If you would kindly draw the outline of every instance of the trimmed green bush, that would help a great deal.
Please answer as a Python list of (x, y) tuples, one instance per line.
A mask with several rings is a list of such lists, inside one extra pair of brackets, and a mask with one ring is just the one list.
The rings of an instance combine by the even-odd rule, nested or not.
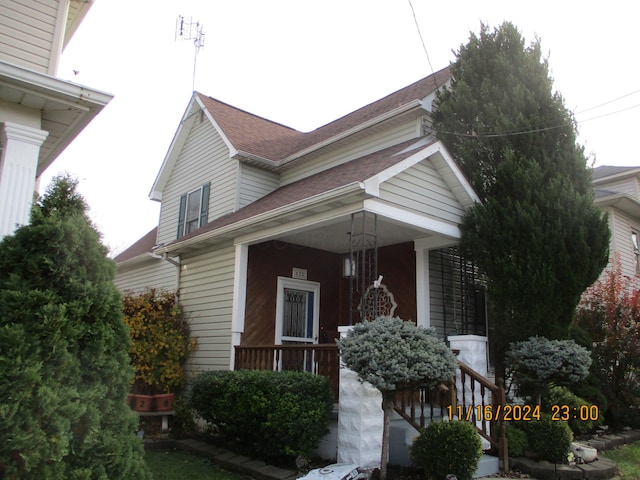
[(281, 372), (250, 370), (234, 371), (211, 371), (202, 373), (195, 377), (189, 395), (189, 404), (200, 417), (211, 423), (217, 433), (234, 451), (264, 459), (292, 456), (309, 456), (328, 431), (329, 418), (334, 402), (329, 379), (304, 372)]
[(542, 398), (542, 410), (547, 413), (552, 413), (553, 406), (561, 407), (565, 406), (569, 407), (570, 417), (567, 422), (573, 433), (577, 435), (593, 432), (597, 427), (603, 423), (602, 413), (597, 420), (580, 420), (580, 418), (574, 418), (573, 412), (579, 412), (581, 407), (591, 407), (592, 404), (577, 396), (565, 387), (557, 386), (551, 388)]
[(508, 447), (509, 455), (514, 457), (518, 457), (523, 456), (528, 447), (528, 442), (527, 435), (524, 431), (517, 427), (513, 425), (505, 425), (505, 433), (508, 443)]
[(520, 422), (521, 427), (525, 430), (531, 449), (538, 455), (540, 459), (549, 461), (555, 463), (561, 463), (565, 462), (570, 451), (571, 444), (573, 440), (573, 434), (566, 421), (552, 420), (551, 415), (542, 413), (540, 420), (535, 420), (527, 422)]
[(482, 447), (480, 436), (473, 425), (469, 422), (453, 420), (431, 423), (416, 439), (410, 449), (410, 459), (424, 469), (429, 478), (436, 479), (443, 479), (449, 474), (455, 474), (459, 480), (471, 480), (474, 473), (477, 469), (479, 460), (482, 453)]

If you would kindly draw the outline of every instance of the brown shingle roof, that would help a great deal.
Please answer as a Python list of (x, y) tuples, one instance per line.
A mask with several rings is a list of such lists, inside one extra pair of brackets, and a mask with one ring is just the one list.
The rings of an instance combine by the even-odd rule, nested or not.
[(449, 67), (435, 73), (334, 121), (308, 133), (304, 133), (255, 115), (199, 93), (199, 97), (234, 147), (238, 150), (266, 159), (277, 162), (324, 141), (413, 101), (423, 99), (445, 83), (450, 78)]
[(234, 147), (238, 150), (272, 160), (282, 158), (292, 149), (292, 145), (296, 145), (305, 134), (275, 122), (263, 118), (229, 105), (216, 99), (198, 93), (199, 97)]
[(323, 171), (279, 188), (267, 195), (233, 213), (220, 217), (185, 236), (171, 243), (176, 243), (267, 212), (358, 182), (362, 182), (398, 163), (415, 153), (415, 149), (400, 153), (412, 144), (416, 143), (416, 138), (373, 153)]
[(121, 263), (146, 253), (151, 253), (155, 244), (156, 246), (157, 232), (158, 228), (156, 227), (145, 235), (124, 251), (117, 255), (113, 260), (117, 263)]

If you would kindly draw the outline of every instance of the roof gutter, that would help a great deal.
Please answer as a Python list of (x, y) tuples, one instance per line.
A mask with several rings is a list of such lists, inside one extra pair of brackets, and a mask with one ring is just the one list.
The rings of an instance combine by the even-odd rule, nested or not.
[(182, 241), (177, 241), (161, 247), (153, 252), (159, 255), (167, 255), (172, 252), (175, 252), (183, 248), (190, 247), (207, 240), (222, 236), (249, 226), (275, 218), (336, 197), (342, 196), (359, 191), (364, 191), (364, 184), (361, 182), (355, 182), (342, 186), (285, 206), (274, 209), (221, 227), (201, 234)]
[(64, 80), (45, 74), (26, 69), (4, 61), (0, 61), (0, 83), (8, 83), (23, 91), (36, 94), (44, 98), (56, 101), (77, 109), (86, 111), (103, 108), (112, 99), (113, 95), (81, 85)]

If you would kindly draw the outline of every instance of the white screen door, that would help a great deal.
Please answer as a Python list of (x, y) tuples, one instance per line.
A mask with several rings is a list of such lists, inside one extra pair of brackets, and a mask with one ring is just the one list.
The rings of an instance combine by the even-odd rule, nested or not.
[(276, 316), (276, 344), (303, 343), (314, 344), (318, 342), (319, 307), (320, 283), (283, 277), (278, 277), (278, 286)]

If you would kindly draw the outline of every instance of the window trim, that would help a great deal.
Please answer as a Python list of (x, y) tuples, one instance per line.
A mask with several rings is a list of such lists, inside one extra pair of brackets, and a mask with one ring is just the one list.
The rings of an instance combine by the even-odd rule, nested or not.
[(634, 262), (634, 267), (635, 265), (634, 271), (635, 275), (640, 275), (640, 233), (637, 229), (631, 228), (631, 237), (632, 251)]
[[(177, 238), (181, 238), (189, 233), (187, 230), (189, 223), (187, 216), (188, 208), (188, 198), (194, 193), (200, 191), (198, 210), (199, 214), (198, 219), (198, 225), (192, 232), (203, 226), (208, 222), (208, 217), (210, 189), (211, 182), (208, 182), (203, 185), (195, 189), (189, 191), (180, 196), (178, 217)], [(196, 219), (191, 219), (192, 221)]]

